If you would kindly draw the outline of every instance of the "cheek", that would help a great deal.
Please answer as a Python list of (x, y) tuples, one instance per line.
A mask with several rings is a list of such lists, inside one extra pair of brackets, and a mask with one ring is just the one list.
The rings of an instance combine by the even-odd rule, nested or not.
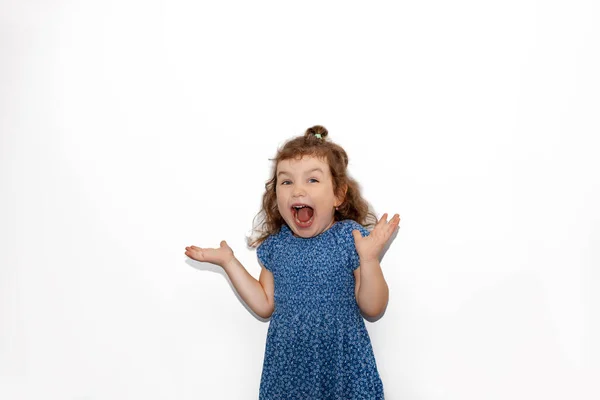
[(333, 190), (333, 188), (329, 187), (327, 188), (323, 188), (323, 189), (319, 194), (319, 199), (320, 203), (328, 206), (334, 203), (335, 201), (335, 196)]
[(285, 208), (285, 204), (286, 202), (284, 196), (278, 194), (276, 198), (277, 202), (278, 210), (279, 208), (280, 214)]

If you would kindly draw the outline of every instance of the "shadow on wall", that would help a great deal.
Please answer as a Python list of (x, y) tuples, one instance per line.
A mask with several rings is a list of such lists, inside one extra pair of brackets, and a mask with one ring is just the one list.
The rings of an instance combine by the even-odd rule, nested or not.
[(202, 271), (207, 271), (211, 272), (216, 273), (224, 277), (233, 292), (238, 300), (250, 314), (260, 321), (264, 322), (268, 322), (271, 318), (265, 319), (254, 313), (247, 305), (239, 295), (226, 273), (221, 267), (214, 265), (210, 263), (203, 262), (199, 262), (188, 258), (185, 261), (189, 266), (197, 270)]

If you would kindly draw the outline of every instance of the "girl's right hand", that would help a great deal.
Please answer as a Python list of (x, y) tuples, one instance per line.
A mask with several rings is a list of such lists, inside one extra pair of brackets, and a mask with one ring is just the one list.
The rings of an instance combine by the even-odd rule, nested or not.
[(195, 246), (186, 247), (185, 255), (197, 261), (211, 263), (222, 267), (222, 268), (234, 258), (234, 254), (232, 250), (225, 241), (220, 241), (220, 248), (202, 248)]

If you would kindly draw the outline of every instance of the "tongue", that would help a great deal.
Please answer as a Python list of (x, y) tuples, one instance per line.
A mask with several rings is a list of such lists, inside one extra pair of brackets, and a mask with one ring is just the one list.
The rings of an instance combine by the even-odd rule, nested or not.
[(313, 209), (309, 207), (304, 207), (297, 211), (297, 218), (302, 222), (306, 222), (310, 220), (310, 219), (313, 215)]

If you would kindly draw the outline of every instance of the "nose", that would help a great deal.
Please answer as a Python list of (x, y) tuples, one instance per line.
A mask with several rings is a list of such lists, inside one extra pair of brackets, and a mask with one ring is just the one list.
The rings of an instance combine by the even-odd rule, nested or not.
[(292, 193), (293, 197), (299, 197), (304, 196), (306, 195), (306, 191), (303, 185), (301, 184), (295, 184)]

